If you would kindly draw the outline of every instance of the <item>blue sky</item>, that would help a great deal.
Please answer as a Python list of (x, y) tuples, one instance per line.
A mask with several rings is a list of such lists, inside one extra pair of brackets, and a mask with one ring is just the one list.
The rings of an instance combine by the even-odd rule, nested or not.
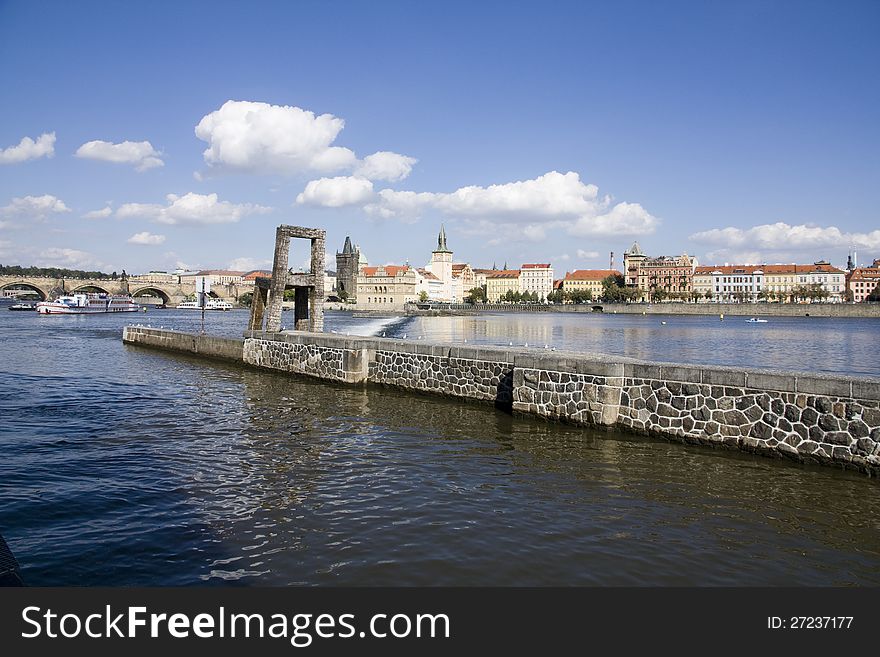
[(636, 239), (649, 254), (695, 253), (704, 264), (829, 260), (841, 266), (854, 243), (861, 261), (880, 256), (880, 131), (879, 121), (880, 6), (878, 2), (270, 2), (0, 2), (0, 262), (122, 270), (267, 266), (277, 224), (286, 223), (325, 227), (331, 252), (350, 234), (373, 263), (427, 263), (442, 220), (457, 259), (479, 267), (551, 260), (557, 271), (607, 266), (609, 250), (620, 254)]

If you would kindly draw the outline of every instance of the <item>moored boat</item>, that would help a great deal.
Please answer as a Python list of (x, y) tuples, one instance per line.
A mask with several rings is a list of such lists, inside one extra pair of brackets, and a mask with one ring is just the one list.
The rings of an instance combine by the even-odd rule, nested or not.
[(140, 311), (140, 305), (134, 302), (130, 296), (120, 296), (104, 294), (83, 293), (61, 296), (53, 301), (41, 302), (36, 304), (36, 311), (41, 314), (95, 314), (102, 313), (135, 312)]
[(9, 306), (8, 310), (13, 311), (36, 311), (36, 303), (24, 303), (17, 303)]
[[(205, 301), (205, 310), (222, 310), (226, 311), (234, 308), (233, 304), (229, 302), (217, 299), (210, 298)], [(176, 307), (180, 309), (202, 310), (197, 301), (186, 301), (181, 303)]]

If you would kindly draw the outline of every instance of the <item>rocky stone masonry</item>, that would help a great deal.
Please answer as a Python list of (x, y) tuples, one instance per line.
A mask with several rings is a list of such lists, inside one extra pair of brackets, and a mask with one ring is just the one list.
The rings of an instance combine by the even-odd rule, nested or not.
[(297, 344), (285, 341), (247, 340), (244, 345), (243, 357), (245, 362), (252, 365), (325, 379), (347, 381), (344, 365), (344, 350), (340, 348), (331, 348), (307, 344)]
[(306, 332), (246, 332), (244, 342), (225, 340), (164, 330), (128, 327), (123, 338), (126, 342), (228, 358), (256, 366), (349, 383), (371, 382), (462, 398), (490, 401), (519, 413), (587, 425), (611, 426), (689, 443), (721, 446), (807, 462), (838, 465), (880, 476), (880, 379), (654, 363), (606, 355), (507, 349), (499, 347), (456, 346), (390, 339), (350, 337)]
[(490, 401), (509, 406), (512, 400), (512, 363), (428, 354), (404, 353), (397, 351), (376, 351), (374, 360), (369, 363), (369, 380), (378, 383), (472, 399)]

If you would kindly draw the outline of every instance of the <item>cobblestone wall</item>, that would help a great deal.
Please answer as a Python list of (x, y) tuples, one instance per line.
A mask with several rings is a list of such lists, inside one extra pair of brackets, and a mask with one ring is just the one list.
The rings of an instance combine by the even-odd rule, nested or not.
[(293, 332), (278, 333), (246, 332), (244, 342), (227, 340), (215, 345), (214, 339), (177, 332), (128, 327), (123, 338), (127, 342), (236, 359), (250, 365), (350, 383), (368, 382), (463, 398), (493, 402), (514, 412), (581, 424), (611, 426), (685, 442), (721, 446), (810, 462), (840, 465), (880, 476), (880, 379), (838, 377), (795, 373), (654, 363), (604, 355), (434, 344), (412, 341)]

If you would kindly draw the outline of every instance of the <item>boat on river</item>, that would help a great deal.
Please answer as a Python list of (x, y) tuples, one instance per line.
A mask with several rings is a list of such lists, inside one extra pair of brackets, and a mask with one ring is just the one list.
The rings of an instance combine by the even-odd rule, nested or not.
[(769, 321), (765, 319), (755, 318), (754, 317), (747, 320), (746, 321), (750, 323), (766, 323)]
[(61, 296), (53, 301), (40, 302), (36, 304), (36, 311), (41, 314), (91, 314), (129, 312), (136, 312), (141, 309), (140, 305), (134, 302), (130, 296), (112, 295), (100, 293), (79, 293)]
[[(221, 310), (225, 311), (232, 310), (234, 307), (232, 303), (218, 299), (208, 298), (205, 303), (205, 310)], [(201, 307), (197, 301), (186, 301), (179, 304), (176, 308), (180, 309), (201, 310)]]
[(30, 303), (24, 302), (22, 303), (17, 303), (9, 306), (8, 310), (13, 311), (36, 311), (36, 303)]

